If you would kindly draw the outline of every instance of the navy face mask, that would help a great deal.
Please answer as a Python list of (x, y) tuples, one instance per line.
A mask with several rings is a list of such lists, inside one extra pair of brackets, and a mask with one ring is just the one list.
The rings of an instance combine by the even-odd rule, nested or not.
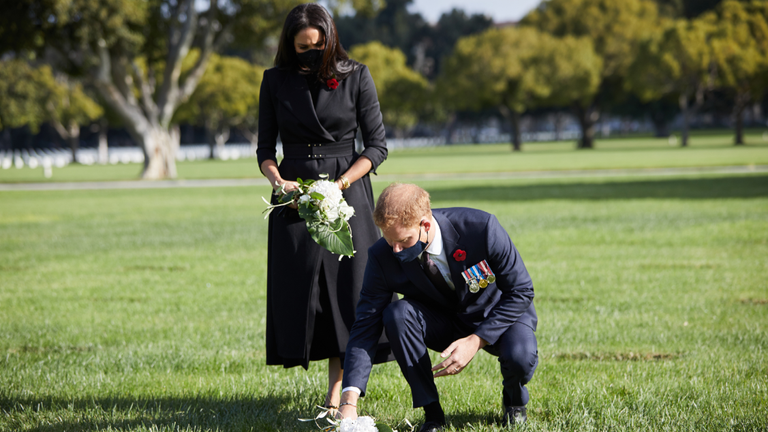
[[(421, 231), (419, 227), (419, 238), (417, 242), (412, 246), (408, 248), (404, 249), (399, 252), (393, 252), (393, 254), (401, 263), (405, 263), (410, 262), (416, 260), (419, 256), (427, 247), (427, 243), (420, 241), (420, 235)], [(428, 231), (427, 234), (428, 237)]]
[(319, 69), (322, 64), (323, 54), (324, 50), (316, 49), (311, 49), (300, 53), (296, 53), (298, 59), (301, 65), (307, 67), (310, 71), (315, 72)]

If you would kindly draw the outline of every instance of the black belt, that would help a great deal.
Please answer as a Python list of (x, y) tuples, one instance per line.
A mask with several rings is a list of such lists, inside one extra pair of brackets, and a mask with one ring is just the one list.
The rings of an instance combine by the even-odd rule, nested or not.
[(283, 144), (283, 151), (285, 159), (309, 159), (332, 158), (354, 156), (355, 144), (354, 140), (341, 141), (343, 142), (333, 143), (301, 144)]

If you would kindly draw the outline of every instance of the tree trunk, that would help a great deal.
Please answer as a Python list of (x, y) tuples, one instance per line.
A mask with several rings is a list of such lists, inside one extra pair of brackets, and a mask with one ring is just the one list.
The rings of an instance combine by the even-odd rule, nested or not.
[(79, 148), (80, 126), (75, 123), (69, 125), (68, 135), (67, 140), (71, 150), (72, 154), (73, 161), (77, 162), (77, 152)]
[(225, 142), (229, 139), (230, 135), (230, 128), (225, 126), (220, 130), (216, 132), (215, 137), (216, 146), (219, 158), (221, 159), (225, 149)]
[(513, 131), (512, 141), (513, 151), (522, 151), (522, 140), (520, 126), (520, 113), (512, 110), (511, 116), (511, 120)]
[(600, 114), (596, 107), (592, 106), (585, 107), (577, 104), (575, 107), (575, 111), (580, 124), (582, 135), (577, 144), (577, 149), (590, 149), (594, 148), (594, 144), (595, 126), (600, 117)]
[(216, 133), (214, 129), (213, 123), (209, 117), (203, 123), (205, 128), (205, 132), (206, 140), (208, 144), (209, 148), (209, 160), (214, 160), (216, 157), (215, 151), (216, 143)]
[(177, 174), (176, 167), (176, 156), (179, 145), (179, 131), (178, 127), (173, 127), (169, 130), (158, 127), (154, 127), (138, 137), (145, 154), (145, 159), (144, 170), (142, 174), (142, 179), (149, 180), (157, 180), (165, 178), (176, 178)]
[(682, 93), (679, 98), (679, 105), (681, 110), (683, 121), (682, 129), (681, 146), (686, 148), (688, 145), (690, 113), (688, 102), (688, 96)]
[(246, 138), (250, 142), (251, 150), (251, 156), (255, 156), (258, 148), (258, 129), (256, 129), (256, 132), (252, 132), (249, 128), (244, 126), (241, 126), (238, 128), (240, 131)]
[(750, 99), (749, 94), (741, 92), (737, 94), (733, 113), (734, 117), (735, 135), (735, 145), (744, 145), (743, 132), (743, 115), (746, 108)]
[(98, 162), (103, 165), (108, 163), (109, 156), (108, 153), (108, 139), (107, 135), (108, 129), (108, 123), (106, 119), (102, 118), (99, 122), (98, 150)]
[(503, 116), (510, 124), (512, 129), (511, 138), (511, 143), (514, 151), (522, 151), (522, 140), (520, 126), (520, 114), (514, 110), (506, 106), (500, 106), (499, 110)]

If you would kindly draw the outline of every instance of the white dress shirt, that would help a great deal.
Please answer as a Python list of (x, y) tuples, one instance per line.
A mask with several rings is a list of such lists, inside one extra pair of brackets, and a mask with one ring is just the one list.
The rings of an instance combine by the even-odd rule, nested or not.
[(444, 249), (443, 241), (439, 225), (435, 219), (433, 226), (434, 231), (435, 229), (434, 238), (425, 251), (431, 255), (430, 256), (437, 266), (450, 289), (455, 291), (455, 286), (452, 280), (446, 252)]

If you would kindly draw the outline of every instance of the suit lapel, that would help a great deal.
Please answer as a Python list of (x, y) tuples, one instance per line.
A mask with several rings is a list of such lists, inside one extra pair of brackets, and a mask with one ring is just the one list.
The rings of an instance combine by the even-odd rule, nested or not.
[[(288, 77), (284, 82), (277, 95), (278, 99), (287, 111), (291, 112), (299, 122), (305, 126), (311, 131), (320, 136), (324, 142), (336, 140), (331, 135), (321, 124), (318, 119), (313, 103), (310, 91), (306, 81), (305, 77), (296, 72), (288, 72)], [(324, 93), (322, 90), (317, 98), (322, 99)]]
[(443, 247), (448, 261), (452, 279), (458, 296), (459, 302), (463, 302), (467, 294), (466, 284), (464, 279), (461, 274), (466, 268), (465, 261), (460, 262), (453, 258), (454, 252), (458, 249), (462, 249), (459, 244), (461, 236), (456, 230), (448, 218), (441, 212), (433, 210), (433, 214), (440, 227), (443, 243)]
[(413, 261), (401, 264), (404, 271), (409, 280), (418, 287), (419, 291), (431, 299), (439, 303), (443, 307), (447, 309), (453, 309), (456, 305), (451, 305), (445, 297), (434, 285), (425, 274), (417, 259)]

